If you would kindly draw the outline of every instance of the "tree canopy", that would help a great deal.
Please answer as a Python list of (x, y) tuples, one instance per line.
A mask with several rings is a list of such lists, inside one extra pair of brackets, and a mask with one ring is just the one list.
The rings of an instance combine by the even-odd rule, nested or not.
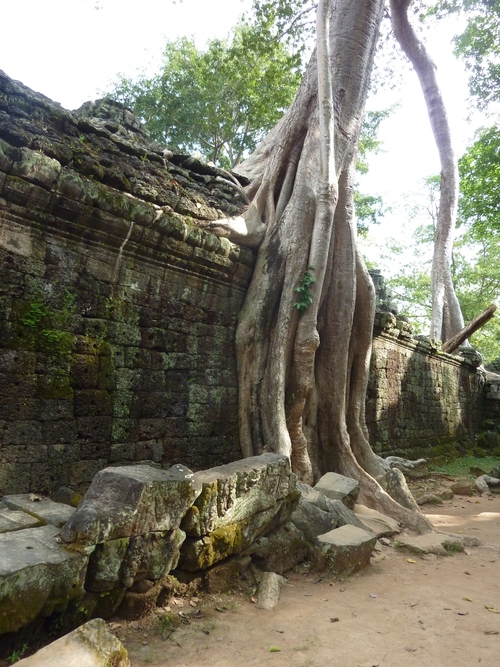
[(295, 95), (301, 78), (299, 54), (290, 53), (281, 42), (272, 38), (268, 24), (253, 25), (240, 23), (228, 40), (213, 39), (201, 50), (197, 49), (194, 41), (186, 37), (167, 43), (163, 56), (163, 69), (158, 75), (152, 77), (140, 76), (137, 80), (121, 77), (111, 94), (116, 99), (123, 102), (146, 122), (152, 138), (175, 150), (191, 152), (199, 151), (208, 159), (225, 168), (232, 168), (252, 152), (263, 137), (279, 120)]

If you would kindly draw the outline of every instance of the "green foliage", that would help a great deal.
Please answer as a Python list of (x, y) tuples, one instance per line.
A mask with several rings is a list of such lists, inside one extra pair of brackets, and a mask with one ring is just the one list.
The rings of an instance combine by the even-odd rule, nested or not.
[(300, 80), (300, 55), (288, 52), (284, 46), (274, 38), (268, 21), (255, 25), (241, 22), (234, 30), (229, 40), (216, 39), (209, 41), (205, 50), (198, 50), (192, 40), (185, 37), (166, 44), (163, 70), (151, 79), (141, 75), (137, 80), (121, 78), (110, 95), (128, 106), (146, 122), (152, 138), (178, 151), (200, 151), (207, 159), (227, 168), (233, 167), (252, 151), (263, 137), (278, 121), (295, 96)]
[(21, 318), (21, 322), (26, 326), (32, 329), (35, 329), (45, 317), (49, 314), (50, 310), (44, 303), (42, 300), (36, 300), (30, 304), (28, 310)]
[(28, 649), (28, 645), (26, 642), (20, 649), (12, 651), (12, 653), (8, 656), (7, 661), (11, 664), (13, 664), (21, 660), (21, 659), (24, 654)]
[(494, 126), (479, 131), (473, 144), (459, 160), (460, 184), (460, 195), (458, 217), (459, 224), (466, 225), (471, 231), (473, 237), (477, 240), (483, 239), (485, 235), (500, 234), (500, 129)]
[(455, 37), (455, 55), (462, 59), (469, 74), (469, 89), (479, 108), (483, 109), (491, 103), (500, 100), (500, 0), (440, 0), (425, 13), (441, 18), (453, 13), (461, 13), (467, 18), (467, 24), (463, 32)]
[(73, 341), (73, 335), (70, 330), (71, 319), (75, 309), (75, 295), (66, 290), (62, 296), (61, 309), (56, 309), (49, 306), (41, 299), (35, 300), (29, 304), (26, 311), (20, 318), (20, 322), (30, 329), (39, 346), (49, 354), (62, 355), (67, 355), (71, 352)]
[(310, 291), (310, 285), (318, 280), (309, 272), (315, 268), (309, 265), (308, 270), (306, 270), (298, 287), (293, 290), (299, 294), (299, 300), (293, 304), (293, 307), (297, 309), (301, 315), (310, 305), (313, 301), (312, 295)]

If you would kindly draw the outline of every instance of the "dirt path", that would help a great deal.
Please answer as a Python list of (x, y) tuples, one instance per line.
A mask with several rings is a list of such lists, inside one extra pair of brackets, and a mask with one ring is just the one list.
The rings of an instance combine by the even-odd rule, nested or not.
[[(132, 667), (155, 665), (162, 667), (234, 666), (313, 667), (372, 667), (469, 667), (480, 664), (484, 667), (497, 667), (500, 663), (500, 612), (500, 584), (500, 496), (491, 500), (480, 498), (455, 498), (427, 511), (440, 530), (471, 535), (497, 548), (473, 548), (446, 558), (429, 555), (417, 557), (386, 546), (372, 561), (372, 567), (341, 582), (318, 581), (318, 576), (292, 575), (276, 609), (269, 611), (260, 610), (243, 597), (221, 597), (203, 610), (204, 617), (176, 630), (167, 641), (160, 637), (157, 618), (113, 628), (128, 649)], [(185, 601), (186, 609), (194, 609)]]

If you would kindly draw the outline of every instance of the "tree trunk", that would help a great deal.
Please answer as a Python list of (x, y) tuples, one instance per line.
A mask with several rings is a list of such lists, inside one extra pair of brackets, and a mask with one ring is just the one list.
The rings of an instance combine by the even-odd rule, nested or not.
[(444, 103), (436, 75), (436, 67), (425, 47), (416, 34), (408, 18), (408, 10), (411, 0), (390, 0), (392, 23), (395, 35), (403, 51), (409, 59), (419, 78), (441, 163), (441, 177), (440, 198), (435, 235), (431, 279), (432, 299), (431, 338), (446, 341), (460, 331), (465, 324), (451, 278), (453, 239), (455, 226), (458, 195), (458, 167), (453, 148), (449, 123)]
[[(383, 0), (321, 0), (318, 9), (318, 47), (311, 59), (294, 103), (249, 159), (237, 169), (252, 180), (247, 192), (252, 202), (243, 217), (210, 225), (216, 232), (259, 249), (253, 277), (239, 320), (236, 341), (238, 363), (240, 440), (244, 457), (272, 450), (290, 457), (294, 470), (308, 482), (333, 469), (359, 480), (364, 504), (379, 508), (416, 530), (430, 530), (430, 525), (419, 512), (406, 487), (406, 507), (394, 501), (381, 487), (388, 466), (369, 447), (364, 411), (375, 305), (374, 288), (357, 249), (353, 194), (353, 177), (358, 139), (383, 7)], [(299, 299), (296, 289), (305, 285), (306, 270), (316, 279), (307, 285), (312, 301), (305, 310), (294, 307)]]

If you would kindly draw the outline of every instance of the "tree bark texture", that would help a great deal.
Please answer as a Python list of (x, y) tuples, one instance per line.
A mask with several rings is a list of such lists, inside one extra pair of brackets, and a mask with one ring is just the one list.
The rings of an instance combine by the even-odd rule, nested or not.
[(452, 282), (452, 264), (453, 236), (455, 228), (458, 194), (458, 165), (452, 145), (450, 128), (445, 106), (437, 78), (435, 65), (422, 42), (418, 37), (408, 18), (408, 10), (411, 0), (390, 0), (392, 22), (394, 33), (402, 49), (410, 61), (418, 76), (427, 108), (430, 121), (441, 163), (441, 177), (440, 198), (435, 235), (431, 278), (432, 300), (432, 312), (430, 337), (442, 341), (448, 340), (462, 329), (464, 325), (462, 313)]
[[(236, 339), (239, 379), (239, 415), (241, 448), (245, 457), (272, 450), (290, 457), (294, 469), (303, 480), (310, 482), (331, 469), (360, 480), (362, 502), (390, 514), (410, 527), (423, 531), (431, 529), (406, 489), (403, 504), (397, 503), (381, 486), (388, 468), (369, 446), (364, 410), (375, 307), (374, 287), (358, 251), (353, 196), (353, 177), (358, 140), (383, 7), (383, 0), (320, 0), (318, 8), (318, 43), (294, 103), (249, 159), (237, 169), (252, 181), (246, 193), (252, 201), (242, 219), (218, 221), (210, 226), (217, 233), (258, 249), (254, 275), (240, 316)], [(306, 271), (316, 279), (307, 285), (312, 302), (307, 308), (297, 309), (298, 287), (303, 286)]]

